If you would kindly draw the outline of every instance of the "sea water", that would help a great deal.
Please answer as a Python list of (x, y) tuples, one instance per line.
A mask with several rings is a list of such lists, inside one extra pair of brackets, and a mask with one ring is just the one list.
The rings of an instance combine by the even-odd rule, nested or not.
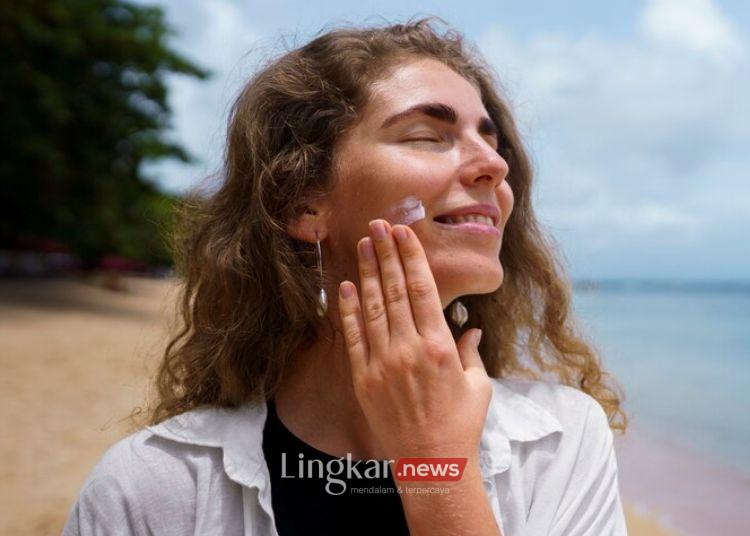
[(739, 470), (750, 476), (750, 285), (697, 283), (678, 285), (610, 281), (593, 288), (575, 286), (574, 307), (593, 341), (601, 350), (604, 367), (616, 377), (625, 391), (624, 408), (631, 420), (658, 434), (667, 434), (693, 450)]

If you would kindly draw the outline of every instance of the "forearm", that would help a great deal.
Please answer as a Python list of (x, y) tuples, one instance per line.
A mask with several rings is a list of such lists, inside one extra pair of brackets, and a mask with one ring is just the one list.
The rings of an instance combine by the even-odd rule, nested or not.
[(467, 464), (461, 480), (454, 482), (397, 482), (411, 536), (435, 535), (448, 536), (502, 536), (497, 524), (487, 495), (483, 485), (481, 473), (477, 463)]

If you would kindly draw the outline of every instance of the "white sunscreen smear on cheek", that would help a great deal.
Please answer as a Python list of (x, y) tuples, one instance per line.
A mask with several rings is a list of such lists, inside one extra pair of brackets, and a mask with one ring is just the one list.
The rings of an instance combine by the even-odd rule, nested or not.
[(426, 217), (426, 212), (422, 202), (417, 196), (408, 196), (397, 203), (389, 211), (387, 219), (392, 225), (398, 224), (409, 225)]

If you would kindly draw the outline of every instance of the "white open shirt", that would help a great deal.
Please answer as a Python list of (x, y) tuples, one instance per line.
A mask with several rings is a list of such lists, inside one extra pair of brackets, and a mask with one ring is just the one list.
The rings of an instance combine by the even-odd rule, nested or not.
[[(86, 480), (63, 528), (63, 536), (116, 535), (277, 535), (271, 500), (270, 476), (262, 450), (262, 436), (267, 413), (267, 403), (249, 403), (235, 409), (204, 407), (175, 416), (155, 426), (148, 426), (117, 442), (103, 455)], [(613, 436), (604, 411), (594, 398), (578, 389), (550, 382), (515, 379), (493, 379), (493, 394), (480, 444), (480, 463), (486, 491), (503, 536), (621, 536), (627, 533), (619, 490)]]

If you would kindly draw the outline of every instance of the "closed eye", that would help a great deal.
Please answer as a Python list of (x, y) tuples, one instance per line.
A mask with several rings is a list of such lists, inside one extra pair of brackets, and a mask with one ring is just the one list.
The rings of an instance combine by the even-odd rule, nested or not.
[(403, 141), (419, 141), (438, 142), (442, 142), (443, 140), (442, 139), (432, 138), (410, 138), (406, 140)]

